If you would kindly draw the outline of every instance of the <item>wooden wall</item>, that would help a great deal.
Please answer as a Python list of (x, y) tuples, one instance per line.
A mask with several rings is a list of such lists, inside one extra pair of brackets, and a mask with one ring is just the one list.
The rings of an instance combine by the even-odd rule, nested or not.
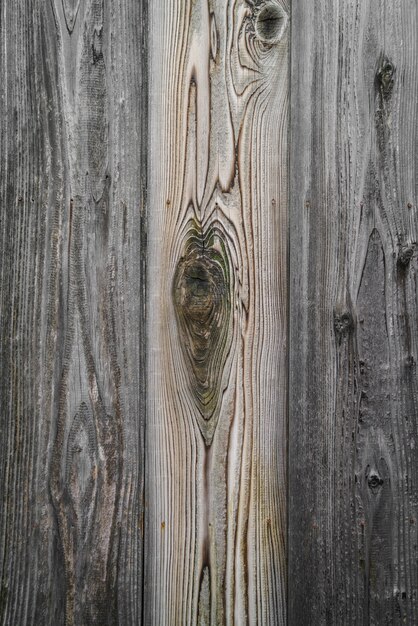
[(0, 7), (0, 626), (245, 626), (337, 626), (418, 624), (418, 377), (417, 199), (418, 117), (418, 7), (415, 0), (53, 0), (15, 0)]

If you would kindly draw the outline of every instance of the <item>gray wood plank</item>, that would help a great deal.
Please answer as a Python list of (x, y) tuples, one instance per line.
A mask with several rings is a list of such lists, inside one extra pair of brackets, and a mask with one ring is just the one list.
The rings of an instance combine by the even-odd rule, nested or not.
[(148, 625), (285, 624), (286, 557), (285, 538), (286, 503), (287, 309), (287, 265), (288, 161), (287, 156), (289, 39), (288, 2), (253, 3), (198, 0), (155, 1), (151, 5), (150, 28), (149, 300), (148, 305), (147, 431), (145, 621)]
[(2, 119), (1, 128), (1, 366), (0, 421), (2, 444), (0, 455), (0, 623), (5, 624), (139, 624), (142, 612), (144, 365), (145, 212), (146, 144), (144, 140), (147, 101), (144, 3), (94, 0), (88, 2), (19, 0), (1, 6)]
[(289, 624), (417, 624), (417, 525), (418, 503), (417, 398), (417, 212), (417, 100), (418, 92), (417, 47), (417, 6), (414, 0), (309, 2), (293, 0), (290, 163), (291, 172), (290, 241), (289, 540)]

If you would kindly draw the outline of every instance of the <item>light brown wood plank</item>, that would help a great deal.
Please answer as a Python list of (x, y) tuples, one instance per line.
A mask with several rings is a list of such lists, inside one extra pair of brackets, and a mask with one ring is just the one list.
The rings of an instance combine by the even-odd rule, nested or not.
[(148, 318), (147, 430), (145, 624), (284, 624), (286, 575), (286, 416), (287, 238), (288, 22), (289, 4), (275, 1), (255, 6), (249, 2), (197, 1), (153, 2), (150, 13), (150, 74)]

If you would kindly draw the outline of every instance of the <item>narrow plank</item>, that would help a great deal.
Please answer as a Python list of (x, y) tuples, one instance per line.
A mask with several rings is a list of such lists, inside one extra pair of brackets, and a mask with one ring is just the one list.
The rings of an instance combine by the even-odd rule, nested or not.
[(0, 430), (2, 443), (0, 453), (0, 618), (2, 624), (62, 623), (60, 588), (62, 581), (59, 571), (53, 572), (49, 568), (53, 537), (50, 529), (52, 522), (48, 490), (48, 443), (53, 417), (55, 366), (55, 357), (60, 347), (59, 283), (61, 268), (60, 226), (63, 219), (62, 197), (64, 192), (63, 151), (62, 137), (65, 132), (61, 118), (57, 115), (60, 99), (56, 66), (57, 46), (52, 36), (53, 18), (47, 6), (45, 23), (40, 18), (37, 2), (2, 3), (1, 8), (1, 163), (1, 228), (1, 281)]
[(157, 0), (150, 9), (150, 119), (149, 204), (147, 421), (145, 611), (145, 624), (285, 624), (286, 614), (285, 598), (286, 442), (287, 213), (288, 45), (288, 2), (253, 3), (242, 1), (177, 0), (168, 4)]
[(144, 365), (144, 313), (145, 229), (144, 189), (146, 173), (146, 75), (144, 11), (143, 3), (56, 0), (50, 3), (19, 3), (2, 8), (2, 42), (5, 83), (3, 87), (2, 232), (2, 372), (1, 415), (5, 445), (1, 465), (2, 506), (1, 515), (1, 624), (98, 624), (139, 623), (142, 612)]
[(290, 303), (289, 476), (289, 624), (417, 624), (417, 530), (418, 496), (417, 417), (417, 226), (417, 117), (418, 73), (416, 61), (417, 7), (414, 1), (318, 2), (313, 5), (296, 0), (293, 5), (291, 104)]

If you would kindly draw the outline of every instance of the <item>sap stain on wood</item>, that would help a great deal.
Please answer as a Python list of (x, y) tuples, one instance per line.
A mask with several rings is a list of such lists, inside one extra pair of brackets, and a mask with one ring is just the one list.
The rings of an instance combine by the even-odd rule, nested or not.
[(197, 222), (191, 222), (185, 238), (185, 246), (183, 255), (178, 263), (173, 284), (173, 297), (180, 335), (180, 339), (186, 360), (191, 391), (199, 410), (199, 427), (207, 443), (211, 442), (215, 428), (221, 393), (221, 384), (224, 365), (232, 340), (231, 328), (231, 275), (227, 249), (219, 231), (211, 227), (205, 232)]

